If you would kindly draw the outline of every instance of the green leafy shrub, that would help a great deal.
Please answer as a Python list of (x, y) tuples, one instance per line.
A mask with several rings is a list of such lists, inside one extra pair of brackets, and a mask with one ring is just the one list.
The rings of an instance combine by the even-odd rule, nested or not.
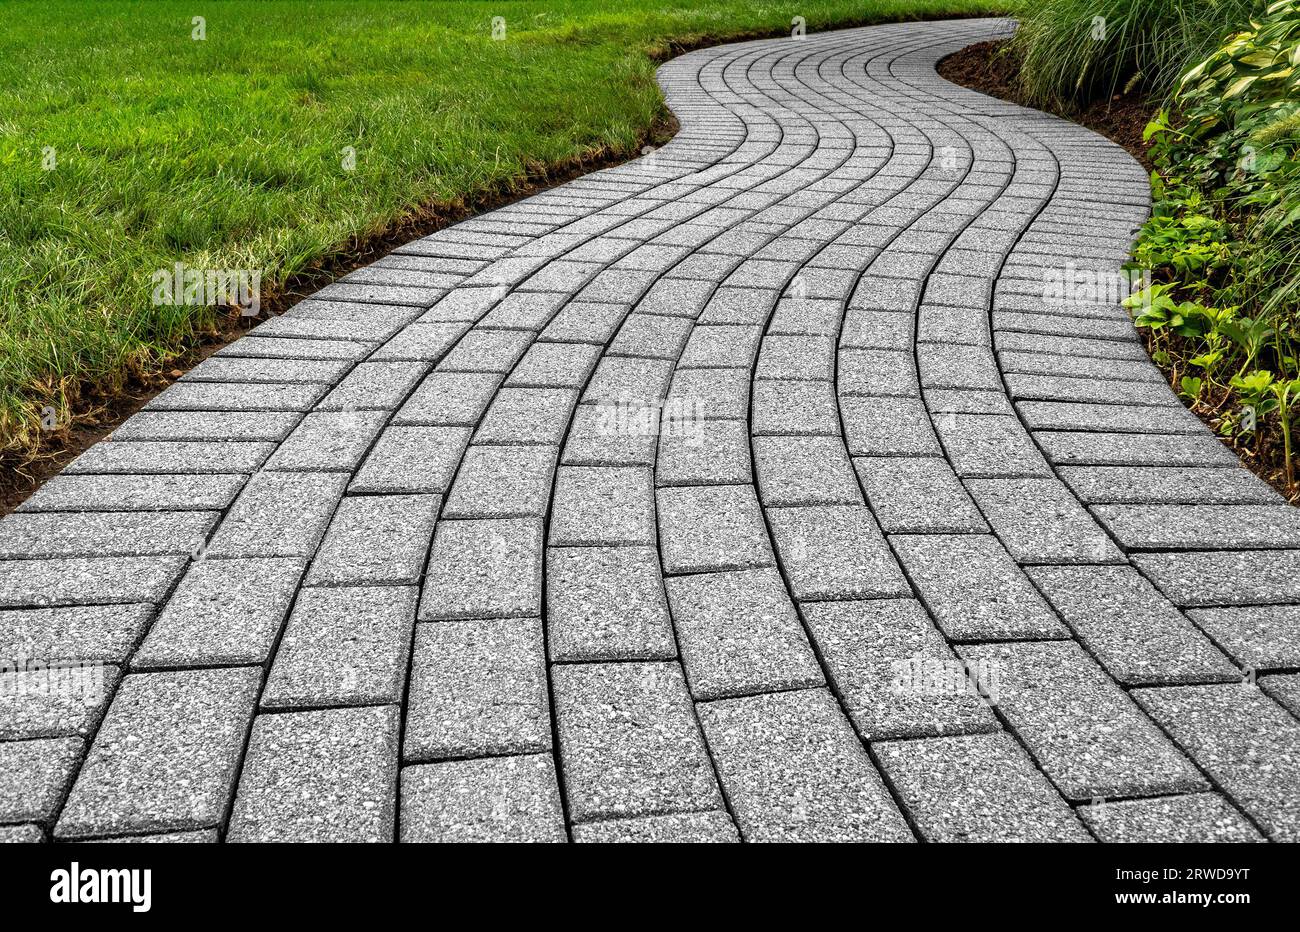
[(1154, 209), (1134, 249), (1134, 265), (1152, 270), (1155, 282), (1128, 302), (1137, 311), (1136, 324), (1151, 331), (1158, 356), (1184, 373), (1178, 382), (1187, 401), (1219, 411), (1220, 430), (1261, 448), (1275, 433), (1280, 440), (1287, 484), (1295, 488), (1293, 418), (1300, 401), (1300, 140), (1300, 2), (1283, 0), (1270, 5), (1248, 30), (1234, 34), (1183, 76), (1174, 95), (1172, 113), (1162, 111), (1145, 130), (1152, 143)]

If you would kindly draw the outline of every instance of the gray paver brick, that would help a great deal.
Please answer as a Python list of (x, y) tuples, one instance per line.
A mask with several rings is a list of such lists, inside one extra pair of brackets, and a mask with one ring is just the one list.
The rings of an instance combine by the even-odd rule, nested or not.
[(1065, 637), (1068, 633), (997, 540), (989, 535), (897, 535), (889, 538), (903, 567), (944, 634), (956, 640)]
[(742, 836), (748, 841), (908, 841), (914, 838), (859, 741), (826, 690), (803, 690), (726, 700), (700, 705), (699, 716), (725, 791), (735, 813)]
[(614, 334), (627, 312), (627, 307), (617, 304), (607, 304), (584, 301), (572, 301), (563, 307), (542, 331), (538, 340), (547, 341), (606, 343)]
[(1088, 649), (1115, 679), (1126, 685), (1239, 680), (1241, 672), (1139, 574), (1129, 566), (1042, 566), (1029, 568), (1026, 572)]
[(995, 533), (1017, 561), (1023, 563), (1122, 563), (1123, 555), (1110, 538), (1061, 483), (1054, 479), (970, 479), (965, 485)]
[(1300, 674), (1293, 673), (1284, 675), (1271, 675), (1260, 678), (1257, 682), (1261, 689), (1300, 720)]
[(317, 411), (365, 410), (392, 410), (398, 406), (424, 374), (428, 364), (414, 361), (364, 362), (357, 365), (316, 407)]
[(845, 317), (841, 341), (842, 347), (894, 349), (912, 347), (916, 320), (912, 313), (892, 313), (850, 308)]
[(436, 495), (396, 495), (392, 496), (353, 496), (344, 498), (337, 509), (307, 576), (306, 585), (414, 584), (420, 581), (438, 513), (441, 498)]
[(1159, 434), (1197, 433), (1203, 429), (1199, 419), (1184, 407), (1167, 405), (1157, 406), (1107, 405), (1073, 402), (1040, 401), (1023, 401), (1016, 404), (1030, 430), (1070, 430)]
[(815, 643), (829, 671), (836, 692), (864, 740), (989, 731), (999, 727), (961, 663), (957, 660), (919, 603), (911, 599), (882, 599), (878, 600), (813, 603), (801, 606)]
[(1136, 381), (1121, 381), (1110, 378), (1098, 378), (1090, 377), (1072, 378), (1055, 375), (1040, 375), (1007, 373), (1004, 378), (1013, 397), (1017, 399), (1065, 401), (1102, 404), (1148, 406), (1175, 405), (1180, 403), (1177, 398), (1164, 384), (1148, 380)]
[(917, 343), (917, 355), (921, 384), (928, 389), (977, 389), (998, 391), (1002, 389), (1002, 380), (991, 350), (986, 347), (946, 343)]
[(271, 442), (222, 441), (204, 442), (177, 441), (143, 442), (113, 440), (94, 445), (65, 468), (67, 474), (106, 474), (251, 473), (273, 452), (274, 446)]
[(437, 366), (440, 371), (484, 372), (504, 373), (510, 371), (525, 352), (532, 340), (532, 334), (527, 331), (472, 329), (463, 335), (456, 345)]
[(738, 420), (709, 420), (692, 423), (689, 429), (661, 430), (655, 477), (658, 486), (675, 485), (737, 484), (749, 482), (754, 472), (751, 461), (749, 431), (746, 422)]
[(126, 677), (92, 745), (54, 830), (59, 838), (197, 829), (216, 826), (221, 820), (235, 784), (238, 761), (252, 716), (262, 672), (243, 667), (214, 670), (138, 674)]
[(701, 574), (667, 579), (666, 586), (691, 692), (698, 700), (822, 684), (824, 679), (778, 573), (772, 568), (734, 572)]
[(1100, 668), (1072, 641), (967, 645), (956, 648), (964, 659), (982, 664), (998, 684), (997, 708), (1054, 784), (1070, 800), (1083, 800), (1098, 796), (1143, 796), (1208, 789), (1205, 779)]
[(832, 381), (835, 373), (835, 351), (834, 342), (830, 337), (818, 336), (795, 336), (769, 335), (763, 338), (758, 357), (755, 375), (756, 379), (787, 379)]
[(1171, 601), (1180, 606), (1200, 606), (1300, 603), (1300, 550), (1240, 550), (1228, 552), (1182, 552), (1133, 554), (1132, 561)]
[(954, 471), (961, 477), (1046, 477), (1051, 475), (1048, 466), (1019, 421), (1010, 416), (944, 413), (935, 415), (935, 426)]
[(830, 382), (787, 380), (764, 380), (753, 383), (753, 431), (755, 435), (775, 434), (780, 435), (834, 435), (840, 433), (840, 423), (834, 387)]
[(220, 842), (219, 833), (215, 828), (205, 830), (155, 833), (101, 838), (91, 840), (74, 842), (78, 844), (175, 844), (214, 844)]
[(539, 617), (541, 613), (542, 566), (542, 525), (535, 519), (478, 519), (440, 522), (437, 528), (428, 567), (419, 614), (420, 619), (492, 617)]
[(269, 470), (300, 471), (325, 470), (354, 470), (387, 419), (386, 411), (357, 411), (309, 413), (267, 462), (265, 468)]
[(0, 559), (77, 557), (152, 556), (189, 553), (202, 547), (219, 517), (218, 512), (100, 512), (15, 514), (0, 521)]
[(543, 517), (549, 504), (552, 480), (558, 451), (555, 446), (505, 446), (471, 445), (465, 453), (444, 507), (444, 516), (450, 518)]
[(1189, 610), (1186, 614), (1240, 665), (1257, 669), (1270, 669), (1300, 667), (1300, 606), (1294, 605), (1258, 606), (1210, 608)]
[(399, 703), (403, 695), (416, 597), (415, 587), (351, 587), (303, 589), (279, 643), (261, 701), (263, 708)]
[(547, 550), (547, 602), (549, 647), (554, 661), (645, 660), (675, 657), (676, 651), (657, 552), (653, 547), (572, 547)]
[(676, 360), (684, 348), (693, 326), (691, 320), (681, 317), (633, 313), (627, 317), (609, 347), (608, 352), (612, 354)]
[(155, 397), (144, 408), (149, 411), (292, 412), (308, 411), (325, 392), (325, 385), (318, 383), (243, 383), (195, 382), (177, 382)]
[(1034, 437), (1051, 461), (1059, 465), (1142, 465), (1165, 466), (1234, 466), (1238, 464), (1235, 455), (1216, 438), (1208, 433), (1197, 435), (1145, 435), (1059, 431), (1037, 431)]
[(52, 660), (79, 660), (85, 662), (120, 663), (126, 660), (153, 619), (154, 606), (139, 604), (135, 605), (104, 605), (0, 611), (0, 658), (11, 660), (23, 657)]
[(467, 323), (417, 321), (377, 348), (368, 359), (373, 362), (418, 362), (431, 363), (443, 358), (467, 329)]
[(769, 436), (753, 438), (754, 452), (760, 493), (764, 506), (859, 504), (862, 500), (862, 494), (845, 451), (843, 441), (838, 437), (821, 437)]
[(767, 509), (767, 514), (778, 556), (794, 596), (800, 600), (862, 598), (909, 595), (910, 591), (869, 509), (864, 506), (814, 506)]
[(335, 383), (344, 377), (351, 365), (345, 360), (300, 360), (292, 361), (243, 358), (209, 357), (181, 377), (182, 382), (200, 381), (265, 383), (272, 382), (301, 383)]
[(442, 762), (403, 768), (401, 776), (401, 840), (405, 842), (566, 842), (567, 838), (552, 756), (548, 754)]
[(840, 408), (849, 455), (892, 456), (938, 456), (941, 451), (925, 408), (919, 399), (883, 397), (840, 397)]
[(500, 374), (445, 372), (434, 372), (427, 376), (394, 416), (393, 423), (399, 425), (432, 426), (473, 426), (486, 410), (500, 381)]
[(44, 822), (53, 816), (82, 756), (83, 744), (77, 737), (0, 743), (0, 822), (10, 823), (27, 821)]
[(487, 756), (549, 751), (552, 744), (541, 624), (538, 619), (445, 621), (417, 624), (411, 674), (410, 693), (403, 745), (405, 761)]
[(1135, 698), (1190, 756), (1246, 811), (1272, 841), (1293, 841), (1300, 837), (1300, 803), (1294, 791), (1300, 776), (1300, 723), (1258, 689), (1244, 684), (1170, 687), (1134, 690)]
[(747, 367), (753, 364), (757, 353), (761, 336), (761, 328), (757, 326), (718, 325), (714, 326), (697, 326), (692, 332), (678, 363), (680, 368), (712, 368)]
[(246, 481), (243, 475), (61, 475), (53, 478), (15, 510), (19, 513), (32, 512), (115, 512), (185, 510), (204, 511), (221, 511), (231, 504)]
[(132, 660), (135, 667), (175, 667), (261, 664), (267, 661), (303, 574), (304, 560), (257, 558), (253, 559), (203, 560), (192, 564)]
[(574, 664), (557, 666), (553, 672), (562, 767), (573, 821), (720, 808), (722, 801), (680, 668), (674, 663), (619, 663), (615, 664)]
[(1010, 735), (999, 733), (877, 744), (875, 748), (885, 772), (927, 841), (933, 842), (1087, 842), (1092, 840), (1078, 818)]
[(560, 460), (566, 465), (632, 466), (654, 466), (658, 442), (658, 432), (654, 428), (658, 424), (659, 410), (655, 404), (636, 402), (578, 406)]
[(184, 570), (187, 558), (177, 556), (149, 557), (71, 558), (0, 561), (0, 607), (50, 607), (63, 605), (118, 604), (161, 601)]
[(1060, 467), (1060, 477), (1081, 500), (1087, 503), (1243, 503), (1280, 504), (1280, 498), (1274, 490), (1243, 468), (1234, 469), (1154, 466), (1143, 467), (1088, 466), (1074, 467)]
[(549, 533), (549, 543), (553, 545), (596, 544), (604, 545), (635, 544), (649, 545), (655, 543), (654, 498), (650, 470), (637, 467), (607, 467), (563, 466), (558, 470)]
[(388, 706), (261, 715), (255, 721), (226, 839), (236, 842), (380, 842), (393, 839), (397, 789), (397, 709)]
[(27, 662), (45, 659), (19, 657), (7, 660), (3, 680), (4, 690), (0, 695), (0, 741), (72, 736), (89, 738), (94, 732), (112, 696), (121, 674), (117, 666), (88, 663), (72, 659), (63, 662), (53, 661), (46, 667)]
[(1218, 793), (1198, 793), (1141, 800), (1126, 800), (1079, 807), (1077, 811), (1089, 828), (1101, 841), (1111, 843), (1151, 843), (1259, 842), (1265, 840), (1250, 823)]
[(841, 302), (832, 299), (785, 297), (779, 301), (768, 329), (769, 335), (794, 336), (814, 336), (833, 337), (837, 336), (843, 312)]
[(937, 420), (942, 418), (946, 421), (952, 420), (943, 416), (950, 414), (997, 415), (1014, 416), (1014, 412), (1004, 392), (975, 389), (949, 389), (929, 388), (924, 391), (925, 402), (932, 416)]
[(348, 476), (342, 473), (293, 473), (263, 472), (252, 477), (207, 544), (205, 552), (208, 557), (310, 556), (319, 542), (343, 492)]
[(0, 843), (42, 843), (45, 839), (44, 833), (39, 826), (31, 824), (23, 825), (0, 826)]
[(1101, 505), (1092, 507), (1092, 513), (1126, 549), (1229, 549), (1283, 547), (1300, 548), (1300, 509), (1286, 505)]
[(669, 488), (658, 489), (657, 496), (661, 555), (665, 573), (697, 572), (769, 565), (773, 562), (773, 554), (754, 489), (749, 485)]
[(901, 532), (938, 533), (986, 532), (990, 529), (948, 463), (939, 458), (885, 457), (856, 457), (853, 462), (868, 501), (882, 528), (889, 533)]
[(516, 329), (539, 330), (543, 329), (566, 299), (567, 295), (563, 293), (528, 292), (524, 293), (517, 292), (506, 296), (481, 320), (480, 326)]
[(441, 493), (447, 490), (469, 439), (469, 433), (465, 428), (432, 426), (390, 426), (382, 432), (352, 480), (348, 490), (353, 493)]
[(474, 443), (531, 444), (558, 444), (562, 440), (576, 397), (576, 392), (566, 389), (510, 388), (499, 391), (490, 405), (474, 438)]
[(734, 843), (740, 841), (735, 826), (725, 811), (676, 814), (615, 819), (577, 825), (573, 827), (574, 842), (582, 843), (657, 843), (661, 844)]
[[(142, 411), (131, 417), (113, 431), (110, 438), (119, 442), (256, 442), (279, 442), (289, 435), (304, 415), (299, 411), (247, 412), (215, 411)], [(184, 457), (178, 457), (178, 461), (185, 462)]]
[(674, 373), (666, 400), (668, 410), (678, 410), (688, 415), (698, 410), (705, 419), (745, 419), (749, 409), (750, 383), (748, 370), (740, 368), (716, 369), (680, 369)]
[(582, 387), (594, 368), (600, 355), (600, 348), (590, 344), (570, 343), (538, 343), (530, 347), (504, 383), (512, 387), (556, 387), (577, 389)]
[(670, 360), (606, 356), (598, 365), (582, 397), (583, 404), (615, 405), (621, 403), (651, 404), (665, 397), (673, 372), (673, 364)]

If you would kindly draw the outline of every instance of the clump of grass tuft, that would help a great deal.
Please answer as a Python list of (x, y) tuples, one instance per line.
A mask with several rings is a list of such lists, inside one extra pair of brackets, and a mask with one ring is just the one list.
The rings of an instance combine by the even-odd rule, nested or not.
[(1242, 27), (1263, 4), (1257, 0), (1051, 0), (1038, 4), (1026, 4), (1017, 14), (1021, 26), (1012, 42), (1022, 64), (1020, 82), (1027, 102), (1050, 109), (1064, 110), (1123, 92), (1139, 89), (1161, 98), (1171, 92), (1184, 69), (1207, 56), (1229, 32)]

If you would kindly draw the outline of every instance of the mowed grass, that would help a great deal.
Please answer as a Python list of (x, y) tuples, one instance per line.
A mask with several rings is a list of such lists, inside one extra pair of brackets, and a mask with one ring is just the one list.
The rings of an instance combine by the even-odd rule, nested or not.
[[(992, 11), (980, 0), (869, 0), (781, 3), (741, 0), (677, 5), (641, 0), (563, 0), (559, 2), (284, 2), (145, 0), (141, 2), (8, 2), (0, 5), (0, 453), (11, 464), (39, 448), (51, 407), (60, 426), (94, 394), (117, 390), (129, 377), (154, 372), (212, 328), (218, 312), (208, 307), (152, 305), (151, 273), (180, 262), (197, 269), (257, 269), (269, 290), (436, 204), (518, 183), (529, 170), (597, 152), (630, 153), (663, 109), (653, 70), (668, 43), (788, 30), (792, 15), (804, 16), (810, 32), (839, 25)], [(491, 39), (492, 18), (505, 18), (506, 40)], [(205, 40), (192, 39), (196, 14), (205, 17)], [(343, 168), (347, 146), (355, 150), (355, 170)]]

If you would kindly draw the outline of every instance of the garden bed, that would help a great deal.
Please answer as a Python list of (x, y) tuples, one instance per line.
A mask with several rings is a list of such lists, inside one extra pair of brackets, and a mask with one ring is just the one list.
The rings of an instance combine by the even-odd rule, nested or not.
[[(1147, 350), (1166, 377), (1172, 389), (1182, 397), (1189, 408), (1253, 471), (1294, 503), (1300, 505), (1300, 484), (1287, 480), (1285, 448), (1279, 429), (1243, 433), (1234, 429), (1241, 415), (1241, 397), (1233, 389), (1207, 390), (1191, 399), (1184, 379), (1196, 376), (1192, 361), (1199, 358), (1203, 347), (1164, 328), (1138, 327)], [(1044, 107), (1043, 101), (1028, 101), (1017, 79), (1022, 69), (1012, 45), (1006, 40), (975, 44), (939, 62), (939, 73), (950, 81), (996, 97), (1029, 106)], [(1159, 111), (1159, 102), (1144, 96), (1142, 92), (1129, 92), (1073, 108), (1056, 108), (1059, 115), (1082, 124), (1119, 144), (1150, 171), (1153, 167), (1150, 148), (1143, 138), (1144, 129)]]

